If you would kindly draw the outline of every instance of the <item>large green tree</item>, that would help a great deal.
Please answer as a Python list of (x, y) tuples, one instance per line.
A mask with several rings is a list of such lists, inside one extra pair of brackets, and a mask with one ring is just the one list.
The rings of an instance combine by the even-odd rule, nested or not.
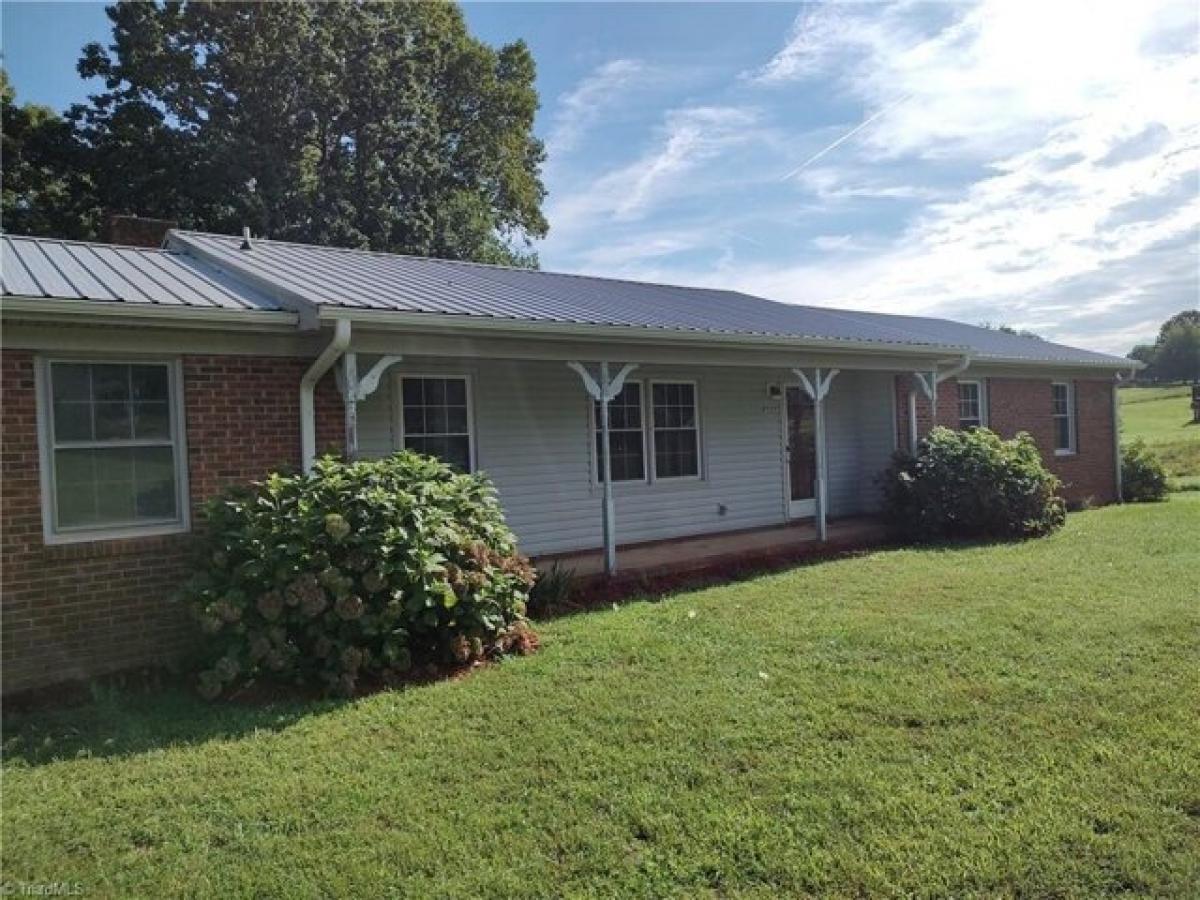
[(248, 224), (256, 234), (279, 238), (454, 258), (535, 264), (529, 241), (546, 233), (540, 168), (545, 151), (531, 130), (538, 104), (533, 57), (522, 41), (495, 49), (470, 36), (459, 8), (447, 2), (381, 3), (341, 1), (279, 3), (135, 2), (108, 7), (114, 35), (110, 46), (88, 45), (79, 64), (80, 75), (102, 79), (105, 89), (69, 113), (100, 203), (108, 210), (177, 220), (187, 226), (231, 233)]
[(0, 101), (2, 108), (0, 159), (2, 163), (2, 224), (6, 231), (28, 234), (49, 234), (70, 238), (85, 238), (93, 235), (99, 219), (99, 210), (80, 147), (69, 124), (50, 108), (34, 104), (18, 104), (6, 72), (0, 69)]
[(1155, 343), (1138, 345), (1127, 355), (1146, 364), (1146, 368), (1142, 370), (1141, 377), (1154, 381), (1185, 381), (1200, 382), (1200, 310), (1193, 309), (1180, 312), (1163, 323)]

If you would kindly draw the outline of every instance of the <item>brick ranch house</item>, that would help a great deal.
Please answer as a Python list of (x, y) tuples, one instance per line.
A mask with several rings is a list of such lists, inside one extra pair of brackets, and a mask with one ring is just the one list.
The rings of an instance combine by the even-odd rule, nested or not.
[(189, 640), (189, 625), (168, 599), (185, 574), (191, 532), (200, 505), (229, 485), (259, 478), (272, 469), (308, 465), (320, 451), (376, 456), (406, 446), (490, 475), (524, 551), (538, 558), (591, 550), (611, 567), (642, 544), (705, 535), (719, 542), (762, 529), (776, 529), (780, 540), (825, 539), (827, 523), (870, 514), (880, 502), (875, 478), (896, 448), (909, 445), (934, 424), (1031, 432), (1073, 502), (1108, 503), (1119, 496), (1113, 386), (1127, 360), (944, 320), (850, 312), (782, 304), (738, 293), (548, 273), (175, 230), (160, 249), (3, 237), (3, 373), (3, 690), (12, 692), (168, 660)]

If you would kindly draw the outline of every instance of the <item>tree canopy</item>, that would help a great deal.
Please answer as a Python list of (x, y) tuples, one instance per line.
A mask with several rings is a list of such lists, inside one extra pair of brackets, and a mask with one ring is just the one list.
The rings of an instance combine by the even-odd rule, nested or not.
[[(78, 65), (81, 76), (102, 79), (105, 88), (62, 118), (16, 106), (5, 96), (4, 216), (39, 207), (47, 212), (20, 220), (26, 232), (95, 236), (100, 210), (176, 220), (186, 227), (233, 233), (248, 225), (255, 233), (274, 238), (482, 261), (537, 264), (529, 242), (547, 232), (540, 170), (545, 150), (531, 130), (538, 105), (533, 58), (523, 41), (495, 49), (469, 35), (461, 11), (449, 2), (376, 3), (337, 0), (295, 3), (126, 2), (107, 8), (114, 27), (111, 46), (88, 45)], [(39, 172), (20, 169), (10, 198), (9, 115), (39, 119), (38, 134), (58, 130), (64, 150)]]
[(1146, 364), (1146, 368), (1142, 371), (1140, 377), (1156, 381), (1200, 381), (1200, 310), (1184, 310), (1165, 321), (1154, 344), (1143, 344), (1135, 346), (1128, 356)]

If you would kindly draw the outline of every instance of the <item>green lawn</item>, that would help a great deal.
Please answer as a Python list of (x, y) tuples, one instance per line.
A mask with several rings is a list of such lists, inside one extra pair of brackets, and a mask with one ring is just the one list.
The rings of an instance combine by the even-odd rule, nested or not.
[(1138, 437), (1143, 438), (1161, 459), (1175, 489), (1200, 490), (1200, 425), (1193, 424), (1190, 402), (1191, 388), (1185, 385), (1166, 387), (1136, 387), (1124, 388), (1119, 391), (1122, 442), (1126, 443)]
[(87, 707), (12, 719), (6, 731), (2, 831), (5, 881), (78, 881), (88, 896), (757, 896), (1197, 896), (1200, 861), (1200, 494), (1176, 494), (1166, 503), (1078, 512), (1058, 536), (1020, 544), (876, 553), (543, 624), (543, 652), (480, 671), (469, 678), (346, 702), (256, 708), (207, 705), (183, 693), (108, 696)]

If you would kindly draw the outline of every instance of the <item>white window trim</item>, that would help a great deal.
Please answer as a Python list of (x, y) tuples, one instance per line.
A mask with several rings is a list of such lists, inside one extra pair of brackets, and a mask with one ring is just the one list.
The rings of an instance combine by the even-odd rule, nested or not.
[[(984, 428), (988, 427), (988, 412), (985, 385), (985, 381), (981, 379), (958, 379), (956, 383), (959, 385), (971, 384), (976, 386), (978, 399), (979, 417), (978, 427)], [(961, 397), (959, 397), (959, 413), (958, 420), (960, 429), (962, 428), (961, 401)]]
[[(83, 356), (37, 356), (35, 364), (35, 392), (40, 471), (40, 500), (44, 543), (48, 545), (70, 544), (183, 533), (190, 531), (190, 495), (188, 481), (188, 459), (182, 366), (179, 357), (135, 356), (111, 357), (98, 354)], [(170, 412), (171, 442), (175, 453), (176, 517), (168, 521), (58, 529), (57, 520), (52, 399), (51, 394), (51, 365), (55, 363), (135, 365), (149, 363), (166, 364), (168, 371), (171, 406)]]
[[(1051, 402), (1052, 406), (1052, 423), (1060, 417), (1058, 413), (1054, 412), (1054, 389), (1059, 386), (1066, 388), (1067, 408), (1066, 416), (1068, 423), (1069, 446), (1065, 448), (1054, 447), (1054, 455), (1060, 457), (1076, 455), (1078, 447), (1076, 429), (1076, 403), (1074, 386), (1073, 382), (1059, 382), (1052, 382)], [(1055, 425), (1053, 439), (1057, 443), (1057, 429)]]
[[(621, 486), (646, 485), (653, 483), (650, 440), (647, 433), (648, 408), (647, 403), (647, 384), (643, 379), (626, 379), (622, 387), (637, 384), (641, 399), (641, 439), (643, 458), (643, 477), (638, 479), (613, 480), (613, 490), (620, 490)], [(601, 461), (596, 450), (600, 428), (596, 418), (595, 405), (598, 401), (587, 397), (587, 421), (589, 432), (588, 452), (591, 484), (593, 488), (602, 487), (603, 483), (599, 476)], [(632, 429), (619, 429), (623, 431)]]
[[(658, 378), (649, 381), (648, 402), (642, 423), (649, 433), (649, 470), (652, 482), (678, 483), (703, 480), (705, 471), (701, 431), (702, 427), (701, 416), (700, 387), (697, 379), (686, 379)], [(673, 385), (684, 384), (691, 385), (693, 389), (695, 424), (694, 428), (696, 449), (697, 473), (693, 475), (660, 476), (657, 471), (655, 439), (653, 389), (656, 384)], [(667, 430), (685, 430), (683, 429), (663, 429)]]
[(401, 371), (393, 373), (393, 424), (397, 450), (405, 449), (403, 382), (404, 378), (417, 379), (461, 380), (465, 382), (467, 415), (469, 460), (471, 474), (478, 471), (476, 423), (475, 419), (473, 378), (471, 372), (457, 371)]

